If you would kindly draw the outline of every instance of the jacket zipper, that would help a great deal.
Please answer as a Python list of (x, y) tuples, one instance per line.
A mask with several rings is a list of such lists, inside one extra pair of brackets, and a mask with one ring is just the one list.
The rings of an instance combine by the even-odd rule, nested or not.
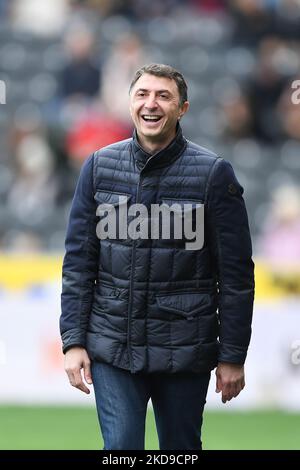
[[(130, 278), (130, 284), (129, 303), (128, 314), (127, 337), (128, 353), (130, 368), (131, 372), (134, 372), (134, 366), (132, 358), (131, 343), (131, 318), (133, 302), (133, 298), (134, 276), (135, 271), (136, 249), (136, 240), (133, 240), (132, 251), (131, 271)], [(141, 174), (138, 183), (137, 192), (136, 203), (139, 203), (140, 194), (140, 190), (142, 178)]]
[[(130, 280), (129, 306), (128, 311), (127, 337), (128, 356), (129, 360), (130, 370), (134, 373), (134, 366), (132, 358), (131, 343), (131, 318), (133, 302), (133, 293), (134, 279), (136, 252), (136, 240), (133, 240), (132, 251), (131, 271)], [(141, 184), (143, 177), (142, 173), (147, 165), (155, 156), (154, 153), (147, 161), (143, 168), (141, 169), (138, 183), (137, 190), (136, 203), (139, 203), (140, 196), (140, 192)]]

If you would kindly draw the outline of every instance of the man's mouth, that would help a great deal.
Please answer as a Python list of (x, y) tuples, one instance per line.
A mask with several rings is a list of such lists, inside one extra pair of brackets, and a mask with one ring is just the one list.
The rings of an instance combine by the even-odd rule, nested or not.
[(162, 117), (163, 116), (155, 115), (141, 115), (142, 119), (146, 122), (158, 122)]

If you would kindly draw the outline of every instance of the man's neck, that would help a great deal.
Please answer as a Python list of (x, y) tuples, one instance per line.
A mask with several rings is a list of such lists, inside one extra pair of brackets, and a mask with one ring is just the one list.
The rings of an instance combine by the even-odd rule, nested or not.
[(148, 139), (144, 139), (139, 135), (137, 134), (138, 141), (141, 147), (148, 153), (152, 155), (153, 155), (157, 153), (168, 146), (172, 141), (175, 137), (176, 133), (169, 138), (169, 139), (159, 142), (161, 141), (149, 141)]

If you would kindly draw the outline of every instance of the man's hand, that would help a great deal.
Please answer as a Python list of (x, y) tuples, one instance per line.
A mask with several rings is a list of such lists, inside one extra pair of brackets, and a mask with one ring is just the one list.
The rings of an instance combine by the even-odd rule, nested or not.
[(88, 394), (91, 392), (86, 386), (82, 378), (81, 370), (83, 367), (84, 377), (85, 381), (89, 384), (92, 384), (90, 364), (90, 360), (86, 350), (81, 347), (74, 346), (68, 350), (65, 354), (65, 370), (68, 376), (71, 385)]
[(222, 402), (225, 403), (238, 395), (245, 386), (244, 367), (243, 365), (234, 364), (228, 363), (219, 363), (216, 372), (216, 393), (222, 392)]

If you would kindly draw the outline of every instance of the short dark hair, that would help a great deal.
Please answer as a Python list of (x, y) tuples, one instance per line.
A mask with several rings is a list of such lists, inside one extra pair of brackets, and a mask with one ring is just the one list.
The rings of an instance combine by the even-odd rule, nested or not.
[(188, 100), (187, 91), (187, 84), (182, 74), (174, 68), (172, 66), (163, 64), (151, 63), (153, 64), (146, 65), (136, 71), (132, 81), (130, 85), (129, 92), (130, 93), (133, 87), (140, 77), (144, 74), (149, 74), (160, 77), (165, 77), (171, 79), (175, 81), (178, 89), (180, 100), (181, 107), (184, 103), (184, 102)]

